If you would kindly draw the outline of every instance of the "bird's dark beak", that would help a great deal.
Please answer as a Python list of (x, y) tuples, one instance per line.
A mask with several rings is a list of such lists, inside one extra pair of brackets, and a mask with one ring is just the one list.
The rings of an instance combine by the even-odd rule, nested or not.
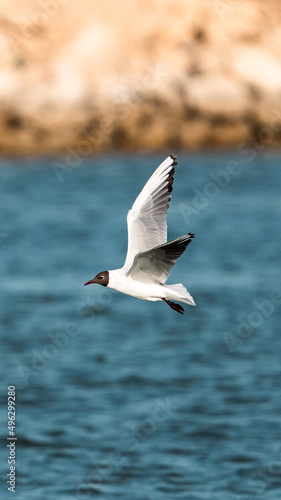
[(86, 282), (84, 285), (85, 286), (93, 283), (97, 283), (97, 282), (95, 278), (91, 280)]

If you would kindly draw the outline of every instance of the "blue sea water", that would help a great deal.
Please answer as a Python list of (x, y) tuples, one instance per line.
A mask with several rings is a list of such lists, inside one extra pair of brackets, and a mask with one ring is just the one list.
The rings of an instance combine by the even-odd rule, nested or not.
[(66, 169), (53, 166), (53, 159), (0, 161), (0, 212), (1, 403), (1, 499), (13, 498), (7, 488), (8, 456), (7, 386), (16, 386), (16, 499), (73, 500), (99, 499), (146, 500), (281, 500), (281, 284), (280, 280), (281, 240), (280, 153), (243, 155), (235, 152), (179, 154), (172, 200), (168, 216), (169, 240), (192, 231), (196, 236), (174, 268), (169, 283), (185, 283), (198, 307), (186, 306), (183, 317), (163, 303), (144, 302), (94, 285), (83, 287), (84, 282), (94, 277), (97, 272), (122, 266), (127, 247), (126, 214), (143, 185), (165, 155), (102, 156), (82, 161), (79, 166)]

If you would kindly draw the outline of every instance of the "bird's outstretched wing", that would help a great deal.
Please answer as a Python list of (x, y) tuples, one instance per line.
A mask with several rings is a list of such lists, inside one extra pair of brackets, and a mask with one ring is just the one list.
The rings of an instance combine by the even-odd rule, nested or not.
[(147, 251), (141, 252), (136, 255), (132, 266), (128, 273), (129, 276), (137, 281), (148, 283), (156, 282), (161, 284), (165, 283), (177, 259), (180, 257), (194, 237), (194, 234), (189, 233), (169, 242), (151, 249)]
[(167, 242), (167, 227), (166, 216), (171, 198), (174, 180), (173, 175), (175, 171), (174, 167), (177, 163), (175, 155), (171, 155), (163, 161), (147, 182), (135, 201), (127, 216), (128, 234), (128, 249), (124, 268), (129, 271), (137, 254)]

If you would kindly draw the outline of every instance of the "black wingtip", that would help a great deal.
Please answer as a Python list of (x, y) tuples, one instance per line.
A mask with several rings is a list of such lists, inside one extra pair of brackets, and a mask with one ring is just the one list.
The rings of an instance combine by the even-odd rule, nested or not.
[(182, 241), (186, 241), (190, 242), (194, 237), (195, 239), (195, 234), (192, 233), (188, 233), (184, 235), (179, 239), (182, 239)]
[(171, 154), (170, 157), (173, 161), (172, 166), (178, 165), (177, 164), (177, 156), (173, 154)]
[(177, 163), (176, 159), (177, 159), (176, 155), (172, 154), (171, 153), (170, 157), (173, 161), (173, 163), (171, 165), (173, 168), (170, 170), (168, 178), (168, 191), (170, 194), (173, 190), (173, 186), (174, 178), (173, 176), (175, 172), (175, 168), (173, 167), (177, 165)]
[(186, 236), (187, 238), (186, 242), (186, 246), (191, 243), (193, 238), (195, 238), (195, 234), (191, 233), (188, 233)]

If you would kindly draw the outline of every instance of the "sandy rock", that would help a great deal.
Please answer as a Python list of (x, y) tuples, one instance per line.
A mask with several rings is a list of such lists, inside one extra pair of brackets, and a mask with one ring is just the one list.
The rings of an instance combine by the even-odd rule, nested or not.
[(256, 0), (173, 0), (124, 0), (120, 2), (88, 0), (14, 0), (14, 2), (3, 2), (0, 14), (0, 54), (2, 65), (0, 76), (0, 151), (1, 155), (42, 154), (58, 154), (65, 158), (72, 151), (81, 156), (112, 149), (152, 151), (165, 148), (234, 147), (245, 141), (261, 142), (266, 146), (279, 145), (281, 134), (281, 76), (280, 53), (281, 35), (280, 28), (281, 8), (278, 1), (270, 0), (265, 4)]

